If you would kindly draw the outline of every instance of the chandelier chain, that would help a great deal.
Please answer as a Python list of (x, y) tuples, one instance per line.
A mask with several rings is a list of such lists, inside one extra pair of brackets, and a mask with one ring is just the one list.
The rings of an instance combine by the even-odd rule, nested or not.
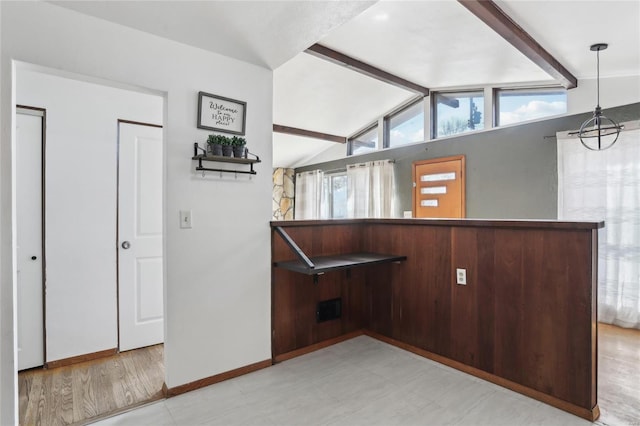
[(599, 56), (600, 50), (598, 50), (596, 51), (597, 57), (597, 107), (601, 106), (599, 104)]

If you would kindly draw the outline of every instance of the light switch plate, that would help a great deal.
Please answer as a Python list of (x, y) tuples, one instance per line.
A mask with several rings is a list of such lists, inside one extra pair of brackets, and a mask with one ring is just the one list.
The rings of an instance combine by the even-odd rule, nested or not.
[(185, 211), (180, 211), (180, 228), (185, 229), (191, 229), (192, 227), (192, 214), (191, 210), (183, 210)]
[(467, 283), (466, 269), (461, 268), (457, 268), (456, 270), (456, 274), (457, 284), (462, 285), (466, 285)]

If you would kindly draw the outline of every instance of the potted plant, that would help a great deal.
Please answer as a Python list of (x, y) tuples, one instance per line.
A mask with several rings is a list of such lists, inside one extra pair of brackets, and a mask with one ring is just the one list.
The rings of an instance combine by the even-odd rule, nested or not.
[(228, 137), (224, 136), (220, 136), (221, 139), (222, 151), (223, 156), (228, 157), (232, 156), (233, 150), (232, 143), (232, 139)]
[(211, 154), (211, 155), (216, 156), (222, 156), (223, 152), (222, 151), (222, 145), (221, 141), (224, 136), (219, 135), (215, 135), (211, 134), (213, 135), (209, 135), (207, 142), (209, 146)]
[(241, 158), (245, 156), (245, 150), (246, 140), (243, 138), (234, 136), (232, 139), (233, 152), (233, 156), (237, 158)]

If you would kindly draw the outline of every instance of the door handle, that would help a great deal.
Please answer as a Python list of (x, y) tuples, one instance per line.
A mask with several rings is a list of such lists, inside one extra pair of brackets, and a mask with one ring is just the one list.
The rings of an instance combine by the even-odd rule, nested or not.
[(124, 241), (121, 245), (123, 249), (129, 249), (131, 246), (130, 242), (128, 241)]

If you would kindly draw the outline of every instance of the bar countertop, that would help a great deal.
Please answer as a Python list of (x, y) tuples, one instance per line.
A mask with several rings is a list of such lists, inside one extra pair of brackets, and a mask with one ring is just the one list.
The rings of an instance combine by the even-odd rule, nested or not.
[(270, 223), (271, 227), (288, 227), (311, 226), (373, 224), (390, 225), (440, 226), (479, 227), (506, 228), (526, 228), (549, 229), (597, 229), (604, 228), (606, 222), (602, 221), (570, 221), (548, 220), (512, 219), (475, 219), (471, 218), (463, 219), (423, 219), (414, 218), (408, 219), (402, 218), (398, 219), (394, 218), (385, 219), (362, 218), (358, 219), (344, 219), (310, 220), (272, 221)]

